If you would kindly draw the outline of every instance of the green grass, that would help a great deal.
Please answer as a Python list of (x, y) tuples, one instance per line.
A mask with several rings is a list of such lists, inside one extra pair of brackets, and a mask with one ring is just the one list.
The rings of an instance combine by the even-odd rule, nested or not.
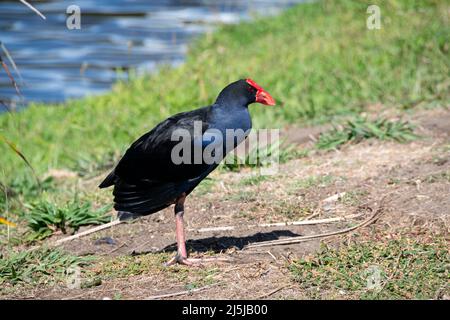
[(280, 141), (268, 145), (260, 147), (257, 146), (249, 150), (243, 158), (233, 153), (230, 153), (221, 164), (219, 168), (223, 170), (238, 171), (244, 168), (257, 168), (266, 167), (275, 164), (285, 163), (290, 160), (306, 156), (310, 150), (301, 150), (293, 145), (285, 145)]
[[(0, 116), (0, 134), (17, 145), (40, 176), (50, 168), (66, 168), (87, 173), (113, 163), (116, 154), (121, 154), (130, 143), (161, 120), (171, 114), (211, 103), (222, 88), (230, 82), (243, 77), (251, 77), (268, 90), (278, 101), (277, 107), (252, 106), (251, 111), (255, 127), (278, 128), (288, 123), (300, 124), (308, 121), (321, 122), (336, 116), (360, 111), (374, 103), (401, 108), (422, 105), (444, 105), (449, 98), (448, 81), (449, 62), (448, 43), (450, 29), (446, 20), (448, 2), (441, 0), (416, 1), (406, 0), (391, 1), (380, 4), (382, 12), (382, 30), (370, 30), (366, 29), (367, 1), (324, 1), (302, 4), (284, 12), (278, 17), (266, 17), (236, 26), (226, 26), (213, 33), (200, 38), (191, 48), (185, 64), (177, 68), (163, 67), (155, 74), (133, 78), (130, 82), (117, 84), (111, 92), (102, 96), (70, 101), (54, 106), (35, 104), (16, 114), (4, 114)], [(23, 162), (6, 144), (2, 143), (0, 149), (2, 155), (1, 172), (8, 182), (16, 175), (29, 170)]]
[(251, 176), (244, 178), (243, 179), (239, 181), (238, 185), (243, 186), (254, 186), (258, 185), (262, 182), (267, 181), (271, 179), (271, 176), (264, 175), (258, 174), (252, 174)]
[(380, 118), (372, 120), (362, 117), (357, 117), (353, 120), (348, 120), (342, 127), (336, 127), (329, 131), (321, 134), (315, 146), (320, 149), (336, 149), (348, 143), (357, 143), (363, 140), (368, 139), (391, 140), (399, 142), (406, 142), (418, 138), (418, 136), (414, 134), (414, 127), (409, 122), (397, 120), (398, 121), (391, 121), (384, 118)]
[(274, 215), (274, 222), (278, 222), (277, 218), (285, 218), (289, 220), (295, 220), (304, 218), (310, 215), (314, 212), (314, 208), (309, 204), (305, 204), (301, 201), (289, 200), (290, 201), (282, 200), (278, 200), (271, 203), (270, 206), (273, 211)]
[(352, 190), (347, 192), (341, 197), (339, 199), (340, 202), (348, 206), (357, 206), (361, 204), (361, 202), (364, 198), (364, 197), (368, 195), (368, 191), (360, 189), (358, 190)]
[(440, 182), (446, 182), (450, 183), (450, 170), (449, 170), (437, 173), (435, 173), (430, 175), (425, 178), (425, 182), (431, 183)]
[(101, 262), (93, 267), (90, 273), (101, 276), (104, 279), (124, 278), (142, 274), (149, 272), (151, 270), (154, 272), (163, 272), (164, 268), (163, 264), (170, 259), (170, 254), (164, 253), (157, 253), (159, 254), (154, 254), (131, 256), (122, 256), (109, 260)]
[(14, 285), (18, 283), (25, 283), (34, 285), (54, 283), (58, 281), (62, 281), (66, 279), (68, 275), (68, 271), (86, 264), (92, 259), (73, 256), (58, 249), (41, 248), (37, 250), (16, 252), (12, 250), (0, 253), (0, 284), (2, 285), (6, 283)]
[(50, 177), (44, 179), (38, 184), (34, 178), (29, 176), (21, 175), (17, 175), (8, 183), (0, 182), (0, 208), (6, 211), (6, 204), (8, 201), (10, 205), (15, 202), (22, 203), (25, 199), (29, 201), (37, 198), (41, 196), (43, 192), (51, 192), (55, 191), (55, 187), (53, 179)]
[(213, 189), (217, 181), (213, 178), (210, 176), (209, 176), (204, 179), (201, 182), (194, 190), (194, 194), (199, 195), (204, 195), (208, 193), (212, 192)]
[(299, 180), (295, 181), (294, 183), (289, 186), (289, 191), (294, 193), (298, 191), (300, 189), (308, 189), (314, 187), (325, 187), (329, 185), (342, 178), (337, 177), (330, 175), (322, 175), (320, 176), (312, 176)]
[(429, 243), (413, 239), (390, 240), (384, 243), (372, 242), (353, 244), (336, 249), (325, 247), (316, 255), (296, 261), (290, 265), (290, 271), (295, 281), (305, 289), (305, 293), (311, 298), (397, 299), (432, 299), (450, 289), (448, 283), (450, 275), (449, 265), (450, 257), (445, 239), (438, 238)]
[(233, 193), (229, 194), (224, 197), (224, 200), (232, 201), (241, 203), (242, 202), (246, 202), (244, 203), (251, 202), (255, 202), (257, 199), (257, 193), (254, 191), (242, 191), (238, 193)]
[(177, 265), (170, 267), (165, 267), (164, 263), (170, 259), (173, 253), (159, 253), (155, 254), (151, 254), (132, 256), (122, 256), (107, 261), (99, 262), (86, 270), (86, 276), (92, 279), (96, 279), (100, 278), (104, 280), (123, 278), (127, 278), (143, 274), (147, 274), (160, 275), (160, 278), (167, 277), (185, 285), (186, 289), (193, 289), (202, 286), (211, 284), (217, 281), (215, 278), (218, 274), (218, 268), (213, 266), (201, 268), (190, 268), (185, 266)]

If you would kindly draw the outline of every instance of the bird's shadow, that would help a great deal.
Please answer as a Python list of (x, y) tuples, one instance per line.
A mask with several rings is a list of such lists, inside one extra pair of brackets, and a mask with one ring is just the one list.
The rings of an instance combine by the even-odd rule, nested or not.
[[(218, 237), (214, 236), (205, 238), (190, 240), (186, 241), (187, 249), (196, 252), (207, 252), (212, 251), (215, 253), (219, 253), (228, 249), (235, 248), (240, 250), (250, 243), (255, 243), (280, 239), (282, 237), (289, 237), (298, 236), (300, 235), (288, 230), (275, 230), (270, 232), (259, 232), (255, 234), (243, 237), (225, 236)], [(173, 252), (177, 251), (177, 247), (176, 243), (173, 243), (157, 251), (158, 252)], [(133, 252), (132, 254), (136, 255), (148, 253), (149, 252)]]

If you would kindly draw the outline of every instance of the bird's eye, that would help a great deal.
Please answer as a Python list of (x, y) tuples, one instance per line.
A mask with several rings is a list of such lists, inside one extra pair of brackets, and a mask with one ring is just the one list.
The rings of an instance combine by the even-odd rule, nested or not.
[(257, 90), (253, 87), (252, 86), (248, 86), (247, 88), (250, 93), (255, 94)]

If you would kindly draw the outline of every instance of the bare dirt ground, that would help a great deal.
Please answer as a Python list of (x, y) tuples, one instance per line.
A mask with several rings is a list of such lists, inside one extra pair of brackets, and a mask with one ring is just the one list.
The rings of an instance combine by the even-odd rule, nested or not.
[[(296, 244), (242, 250), (246, 244), (301, 235), (315, 234), (344, 228), (362, 221), (374, 210), (382, 210), (382, 215), (374, 224), (347, 235), (322, 240), (331, 245), (393, 237), (399, 233), (412, 237), (442, 235), (448, 238), (450, 210), (450, 111), (444, 109), (420, 110), (406, 117), (418, 126), (416, 131), (422, 138), (406, 144), (372, 140), (353, 145), (348, 145), (338, 151), (314, 152), (305, 157), (282, 164), (277, 175), (260, 177), (257, 170), (245, 170), (241, 172), (216, 172), (187, 199), (185, 216), (189, 251), (193, 257), (225, 257), (229, 262), (206, 263), (201, 269), (182, 266), (163, 267), (162, 262), (172, 256), (176, 249), (172, 208), (68, 243), (63, 248), (78, 255), (96, 255), (98, 260), (86, 267), (86, 278), (101, 277), (101, 282), (72, 290), (63, 284), (51, 287), (42, 286), (35, 288), (10, 292), (5, 298), (104, 299), (144, 299), (167, 294), (169, 299), (305, 299), (304, 291), (293, 279), (288, 267), (291, 261), (314, 253), (320, 248), (321, 240), (316, 240)], [(306, 226), (264, 227), (249, 227), (260, 223), (294, 221), (307, 218), (318, 219), (343, 216), (362, 212), (363, 217), (344, 222)], [(311, 145), (310, 136), (320, 132), (319, 128), (291, 129), (285, 130), (285, 134), (302, 149)], [(110, 191), (97, 191), (97, 179), (86, 183), (86, 187), (101, 193), (102, 200), (110, 198)], [(201, 227), (235, 226), (235, 230), (198, 232)], [(332, 195), (346, 193), (334, 201), (323, 202)], [(185, 294), (185, 289), (202, 289)]]

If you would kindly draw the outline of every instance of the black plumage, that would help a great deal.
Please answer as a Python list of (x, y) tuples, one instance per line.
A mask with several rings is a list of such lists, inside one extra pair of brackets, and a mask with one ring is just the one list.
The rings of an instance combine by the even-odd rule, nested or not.
[(188, 130), (193, 137), (194, 121), (202, 121), (202, 134), (208, 127), (208, 117), (211, 107), (206, 107), (192, 111), (180, 113), (169, 118), (159, 124), (149, 132), (145, 134), (132, 144), (115, 168), (98, 187), (104, 188), (114, 185), (114, 194), (115, 210), (128, 212), (139, 215), (147, 215), (160, 210), (174, 203), (177, 197), (184, 193), (189, 194), (214, 167), (206, 164), (174, 164), (171, 158), (172, 149), (179, 141), (171, 141), (173, 131), (182, 128)]

